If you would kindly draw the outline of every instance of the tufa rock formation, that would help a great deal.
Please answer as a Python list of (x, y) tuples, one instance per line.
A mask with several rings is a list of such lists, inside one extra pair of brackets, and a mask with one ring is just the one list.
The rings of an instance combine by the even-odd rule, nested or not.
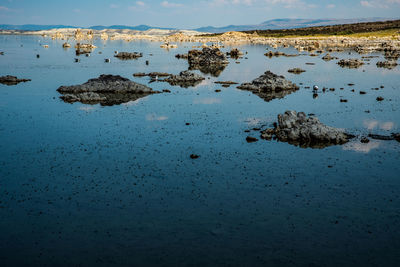
[(87, 82), (81, 85), (66, 86), (62, 86), (57, 89), (59, 93), (63, 94), (60, 98), (68, 103), (79, 102), (86, 104), (99, 104), (108, 106), (133, 101), (151, 94), (158, 93), (161, 92), (155, 91), (144, 85), (139, 84), (118, 75), (105, 75), (103, 74), (96, 78), (88, 80)]

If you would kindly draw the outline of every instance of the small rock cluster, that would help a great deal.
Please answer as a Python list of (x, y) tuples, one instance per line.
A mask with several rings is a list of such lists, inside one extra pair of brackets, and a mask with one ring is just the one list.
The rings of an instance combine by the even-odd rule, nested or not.
[(363, 65), (365, 63), (358, 59), (341, 59), (337, 64), (342, 67), (353, 68), (357, 68)]
[(142, 53), (134, 52), (120, 52), (113, 57), (116, 57), (120, 59), (135, 59), (143, 56), (143, 54)]
[(203, 80), (206, 79), (200, 75), (197, 74), (189, 71), (183, 71), (178, 74), (180, 75), (171, 75), (163, 81), (167, 82), (171, 85), (176, 85), (187, 88), (188, 87), (194, 86), (198, 84)]

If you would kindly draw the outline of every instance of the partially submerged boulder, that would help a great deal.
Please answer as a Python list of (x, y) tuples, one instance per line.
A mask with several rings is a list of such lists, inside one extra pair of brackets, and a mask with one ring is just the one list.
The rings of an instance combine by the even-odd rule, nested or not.
[(392, 69), (396, 67), (398, 65), (396, 61), (394, 60), (389, 60), (385, 61), (380, 61), (376, 63), (377, 67), (382, 68)]
[(288, 80), (286, 80), (284, 76), (279, 76), (267, 70), (263, 75), (255, 79), (250, 83), (244, 83), (237, 87), (239, 89), (250, 91), (267, 101), (277, 98), (282, 98), (287, 95), (299, 89), (297, 85)]
[(131, 101), (133, 101), (151, 94), (160, 93), (159, 91), (154, 91), (150, 88), (144, 85), (136, 83), (126, 78), (116, 75), (105, 75), (104, 74), (96, 78), (88, 80), (86, 83), (80, 85), (66, 86), (62, 86), (57, 89), (59, 93), (63, 94), (60, 98), (68, 103), (79, 102), (86, 104), (91, 104), (112, 105), (124, 103)]
[(197, 85), (198, 84), (203, 80), (206, 79), (200, 75), (197, 74), (189, 71), (183, 71), (178, 74), (180, 75), (172, 75), (162, 81), (167, 81), (170, 85), (177, 85), (185, 88)]
[(337, 64), (342, 67), (353, 68), (357, 68), (363, 65), (364, 63), (364, 62), (358, 59), (341, 59)]
[(31, 81), (31, 79), (20, 79), (15, 76), (7, 75), (5, 76), (1, 76), (0, 79), (0, 83), (7, 85), (17, 85), (18, 83)]
[(223, 53), (217, 48), (204, 47), (202, 50), (190, 50), (188, 53), (188, 57), (189, 69), (192, 70), (197, 69), (206, 74), (209, 73), (212, 75), (217, 76), (219, 75), (229, 62), (225, 54)]
[(142, 53), (134, 52), (120, 52), (117, 54), (113, 56), (116, 57), (120, 59), (136, 59), (143, 56), (143, 54)]
[(308, 117), (304, 112), (287, 111), (283, 114), (278, 114), (278, 122), (274, 128), (267, 129), (261, 132), (261, 138), (269, 140), (275, 138), (282, 142), (286, 142), (303, 147), (322, 148), (333, 145), (343, 144), (349, 141), (353, 136), (346, 133), (343, 130), (328, 126), (325, 125), (318, 120), (318, 118), (312, 116)]

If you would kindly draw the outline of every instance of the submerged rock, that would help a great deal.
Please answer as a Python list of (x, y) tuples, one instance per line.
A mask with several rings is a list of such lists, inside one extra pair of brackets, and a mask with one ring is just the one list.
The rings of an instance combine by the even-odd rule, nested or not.
[(31, 79), (19, 79), (15, 76), (7, 75), (5, 76), (1, 76), (0, 79), (0, 83), (7, 85), (17, 85), (18, 83), (31, 81)]
[(284, 76), (279, 76), (267, 70), (263, 75), (255, 79), (250, 83), (244, 83), (237, 87), (238, 89), (247, 90), (252, 92), (267, 101), (277, 98), (282, 98), (287, 95), (299, 89), (297, 85), (288, 80), (286, 80)]
[(180, 75), (171, 75), (167, 78), (163, 80), (167, 82), (171, 85), (177, 85), (185, 88), (197, 85), (198, 84), (203, 80), (206, 79), (200, 75), (197, 74), (189, 71), (183, 71), (178, 74)]
[(349, 141), (353, 136), (346, 134), (343, 130), (324, 125), (316, 117), (308, 116), (303, 112), (287, 111), (283, 114), (278, 114), (278, 122), (274, 127), (261, 132), (262, 133), (261, 138), (269, 140), (274, 137), (280, 141), (285, 142), (303, 147), (322, 148), (332, 145), (343, 144)]
[(207, 74), (209, 73), (214, 76), (218, 76), (224, 69), (229, 62), (227, 59), (225, 54), (221, 52), (218, 48), (213, 48), (205, 47), (201, 50), (191, 50), (188, 52), (188, 56), (189, 70), (199, 70), (203, 73)]
[(116, 57), (120, 59), (135, 59), (143, 56), (143, 54), (142, 53), (134, 52), (121, 52), (117, 53), (117, 54), (113, 56)]
[(337, 64), (342, 67), (353, 68), (357, 68), (363, 65), (365, 63), (358, 59), (341, 59)]
[(65, 86), (61, 86), (56, 90), (63, 95), (59, 98), (69, 103), (78, 102), (89, 104), (114, 105), (124, 103), (138, 99), (154, 93), (161, 93), (157, 91), (154, 91), (150, 88), (144, 85), (139, 84), (118, 75), (105, 75), (104, 74), (96, 78), (88, 80), (87, 82), (81, 85)]
[(385, 61), (380, 61), (376, 63), (377, 67), (382, 68), (392, 69), (396, 67), (398, 65), (396, 61), (394, 60), (389, 60)]

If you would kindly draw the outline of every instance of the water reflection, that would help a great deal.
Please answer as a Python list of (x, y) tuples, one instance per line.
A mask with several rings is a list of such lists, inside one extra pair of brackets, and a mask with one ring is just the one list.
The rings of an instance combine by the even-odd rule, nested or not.
[(198, 98), (200, 99), (196, 99), (192, 102), (195, 104), (202, 104), (206, 105), (217, 104), (221, 103), (221, 99), (217, 98)]
[(355, 142), (348, 143), (343, 146), (343, 150), (353, 151), (363, 153), (369, 153), (371, 150), (379, 148), (381, 144), (381, 142), (375, 141), (370, 141), (369, 143), (365, 143)]

